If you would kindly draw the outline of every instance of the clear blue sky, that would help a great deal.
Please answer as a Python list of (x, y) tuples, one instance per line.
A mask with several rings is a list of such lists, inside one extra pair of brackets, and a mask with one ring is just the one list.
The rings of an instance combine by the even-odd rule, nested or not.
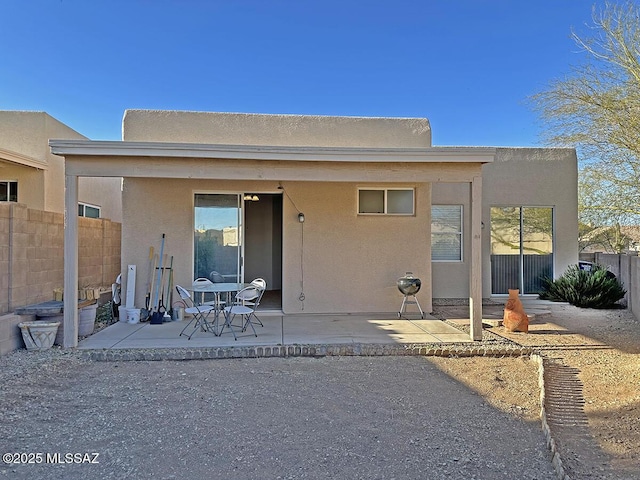
[(584, 57), (570, 37), (571, 28), (585, 33), (596, 0), (182, 0), (0, 0), (0, 110), (43, 110), (93, 140), (120, 140), (123, 111), (132, 108), (236, 112), (365, 116), (427, 117), (430, 121), (435, 145), (540, 146), (538, 119), (526, 103), (527, 97), (545, 88), (550, 80), (563, 77)]

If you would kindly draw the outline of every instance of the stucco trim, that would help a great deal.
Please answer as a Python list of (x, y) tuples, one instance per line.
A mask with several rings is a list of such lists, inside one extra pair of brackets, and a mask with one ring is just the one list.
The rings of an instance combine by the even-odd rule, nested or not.
[(19, 153), (4, 149), (0, 148), (0, 161), (3, 161), (23, 166), (31, 167), (42, 170), (48, 170), (48, 163)]
[(441, 147), (419, 148), (371, 148), (349, 147), (303, 147), (203, 144), (148, 142), (100, 141), (82, 140), (49, 140), (52, 154), (68, 156), (102, 156), (117, 157), (121, 156), (138, 157), (170, 157), (295, 161), (358, 162), (364, 163), (375, 162), (435, 163), (490, 163), (494, 161), (496, 149), (492, 147)]

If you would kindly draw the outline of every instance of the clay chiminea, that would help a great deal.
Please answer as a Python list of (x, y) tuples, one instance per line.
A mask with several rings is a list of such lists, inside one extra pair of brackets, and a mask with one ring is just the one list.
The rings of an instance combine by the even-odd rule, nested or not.
[(509, 297), (504, 308), (503, 325), (507, 331), (512, 332), (520, 331), (528, 334), (528, 328), (529, 324), (528, 317), (519, 298), (519, 289), (509, 289)]

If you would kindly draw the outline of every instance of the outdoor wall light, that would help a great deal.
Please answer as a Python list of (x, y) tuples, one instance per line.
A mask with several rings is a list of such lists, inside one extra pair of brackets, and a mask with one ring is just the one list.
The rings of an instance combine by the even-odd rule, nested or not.
[(305, 221), (305, 217), (303, 213), (300, 212), (298, 215), (298, 220), (301, 224), (302, 223)]

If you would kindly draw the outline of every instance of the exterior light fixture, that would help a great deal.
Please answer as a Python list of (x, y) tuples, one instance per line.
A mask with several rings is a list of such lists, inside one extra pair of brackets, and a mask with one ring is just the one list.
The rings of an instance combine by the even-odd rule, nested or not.
[(299, 213), (298, 214), (298, 220), (301, 224), (302, 223), (305, 221), (305, 217), (303, 213), (301, 212)]

